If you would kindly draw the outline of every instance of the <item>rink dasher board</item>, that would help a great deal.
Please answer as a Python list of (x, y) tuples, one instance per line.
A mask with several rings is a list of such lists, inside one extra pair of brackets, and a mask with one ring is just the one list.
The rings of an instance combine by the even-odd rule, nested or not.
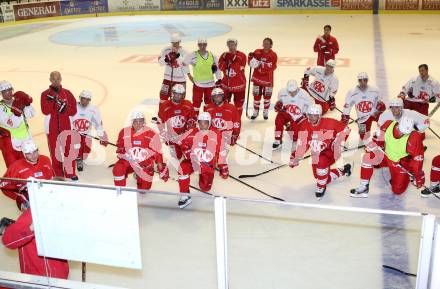
[(140, 237), (138, 215), (137, 194), (129, 191), (101, 188), (77, 187), (72, 186), (37, 182), (29, 182), (28, 188), (38, 255), (47, 257), (133, 269), (142, 269)]

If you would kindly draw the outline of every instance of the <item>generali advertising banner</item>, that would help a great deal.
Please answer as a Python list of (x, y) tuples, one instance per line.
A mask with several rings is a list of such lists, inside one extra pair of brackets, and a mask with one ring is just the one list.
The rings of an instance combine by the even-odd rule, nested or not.
[(17, 4), (13, 6), (14, 12), (15, 20), (22, 20), (38, 18), (50, 17), (59, 16), (61, 15), (60, 8), (60, 1), (54, 1), (52, 2), (39, 2), (23, 4)]

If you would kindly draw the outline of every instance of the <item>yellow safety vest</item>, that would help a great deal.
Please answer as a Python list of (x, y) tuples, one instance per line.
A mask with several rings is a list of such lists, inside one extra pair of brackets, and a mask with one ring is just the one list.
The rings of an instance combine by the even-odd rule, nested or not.
[[(2, 128), (6, 129), (10, 132), (11, 136), (13, 139), (22, 140), (27, 139), (29, 134), (28, 131), (25, 121), (22, 121), (19, 127), (15, 128), (7, 127), (9, 126), (0, 125)], [(7, 116), (11, 117), (13, 114), (10, 107), (5, 104), (4, 102), (0, 102), (0, 106), (3, 111)]]
[(386, 155), (390, 160), (395, 162), (399, 162), (400, 159), (407, 156), (408, 154), (406, 150), (409, 137), (409, 134), (405, 135), (400, 138), (395, 138), (393, 134), (394, 128), (395, 127), (397, 122), (393, 121), (389, 127), (387, 129), (385, 133), (385, 151)]
[(205, 81), (214, 80), (214, 78), (212, 70), (212, 66), (215, 62), (214, 63), (214, 58), (211, 52), (208, 51), (208, 55), (207, 59), (205, 59), (201, 56), (199, 52), (197, 50), (196, 55), (196, 64), (194, 65), (193, 72), (194, 76), (193, 77), (195, 81)]

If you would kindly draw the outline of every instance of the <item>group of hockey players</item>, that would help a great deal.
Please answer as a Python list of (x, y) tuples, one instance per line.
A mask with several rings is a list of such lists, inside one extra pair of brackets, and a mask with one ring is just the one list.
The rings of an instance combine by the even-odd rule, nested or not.
[[(225, 179), (229, 177), (228, 154), (230, 147), (236, 144), (239, 138), (246, 91), (251, 89), (253, 96), (253, 113), (249, 115), (246, 106), (245, 113), (251, 121), (258, 118), (262, 101), (263, 119), (268, 120), (278, 55), (272, 50), (273, 40), (265, 37), (261, 48), (246, 54), (238, 50), (238, 42), (235, 38), (226, 40), (227, 51), (216, 57), (207, 47), (207, 39), (198, 39), (196, 52), (188, 53), (182, 48), (180, 36), (173, 33), (170, 46), (163, 49), (158, 59), (159, 64), (166, 67), (160, 93), (160, 102), (157, 116), (152, 117), (153, 127), (147, 126), (146, 115), (136, 110), (130, 115), (131, 125), (120, 130), (115, 144), (109, 141), (98, 108), (90, 103), (93, 97), (91, 91), (83, 90), (76, 100), (72, 93), (61, 85), (62, 76), (57, 70), (50, 74), (50, 87), (41, 94), (41, 111), (45, 116), (45, 128), (50, 158), (39, 154), (39, 149), (32, 140), (27, 120), (36, 114), (31, 96), (22, 91), (15, 91), (9, 81), (0, 81), (1, 102), (0, 119), (0, 146), (7, 169), (0, 187), (5, 195), (16, 201), (18, 207), (25, 212), (16, 223), (32, 223), (25, 183), (15, 179), (46, 179), (60, 178), (78, 181), (77, 171), (84, 171), (84, 161), (91, 152), (93, 137), (104, 146), (111, 145), (116, 147), (117, 160), (112, 169), (115, 186), (125, 186), (128, 175), (135, 174), (138, 190), (147, 190), (151, 188), (155, 171), (165, 183), (170, 178), (168, 165), (174, 162), (178, 175), (178, 183), (181, 196), (177, 206), (184, 208), (190, 204), (190, 178), (193, 173), (199, 173), (199, 190), (207, 192), (211, 189), (216, 171)], [(288, 165), (295, 169), (310, 149), (312, 160), (312, 169), (317, 185), (315, 196), (322, 199), (329, 183), (340, 177), (352, 175), (351, 163), (339, 168), (332, 168), (345, 149), (344, 144), (350, 133), (350, 124), (356, 124), (365, 151), (362, 156), (359, 187), (351, 190), (351, 197), (368, 197), (369, 185), (374, 169), (388, 167), (391, 174), (391, 189), (394, 194), (402, 194), (412, 180), (417, 188), (425, 188), (420, 192), (422, 197), (440, 193), (440, 155), (432, 159), (431, 186), (424, 187), (425, 177), (423, 170), (425, 132), (429, 127), (429, 103), (440, 102), (440, 84), (429, 75), (426, 63), (419, 66), (419, 75), (406, 83), (396, 98), (385, 101), (379, 89), (369, 83), (369, 76), (364, 72), (358, 73), (355, 87), (347, 93), (343, 110), (335, 106), (339, 83), (335, 71), (336, 65), (335, 56), (339, 50), (337, 40), (330, 35), (331, 27), (326, 24), (323, 35), (316, 39), (314, 51), (318, 53), (317, 66), (305, 69), (302, 81), (290, 80), (278, 92), (278, 98), (274, 103), (275, 119), (274, 150), (281, 149), (285, 130), (290, 142), (296, 142)], [(9, 233), (2, 239), (10, 248), (17, 248), (29, 241), (14, 233), (14, 225), (8, 224)], [(21, 264), (23, 271), (32, 274), (45, 275), (42, 258)], [(51, 277), (67, 278), (68, 269), (64, 260), (50, 260), (53, 271)], [(163, 144), (170, 150), (173, 162), (166, 162), (162, 156)], [(251, 70), (252, 88), (248, 87), (245, 71), (248, 64)], [(186, 99), (187, 79), (192, 83), (192, 100)], [(337, 109), (341, 114), (340, 119), (323, 116)], [(372, 123), (377, 122), (378, 131), (372, 132)], [(357, 117), (350, 117), (354, 106)], [(35, 244), (29, 249), (35, 256)], [(96, 130), (96, 136), (92, 136), (92, 127)], [(27, 268), (33, 261), (36, 266)], [(33, 236), (31, 229), (27, 234)]]

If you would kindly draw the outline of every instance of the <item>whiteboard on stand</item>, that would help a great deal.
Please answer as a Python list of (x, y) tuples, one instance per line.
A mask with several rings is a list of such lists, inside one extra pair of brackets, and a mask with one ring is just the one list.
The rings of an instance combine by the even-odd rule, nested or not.
[(46, 257), (135, 269), (142, 269), (137, 199), (137, 194), (132, 191), (100, 188), (78, 187), (61, 184), (49, 184), (36, 182), (28, 183), (29, 195), (38, 254)]

